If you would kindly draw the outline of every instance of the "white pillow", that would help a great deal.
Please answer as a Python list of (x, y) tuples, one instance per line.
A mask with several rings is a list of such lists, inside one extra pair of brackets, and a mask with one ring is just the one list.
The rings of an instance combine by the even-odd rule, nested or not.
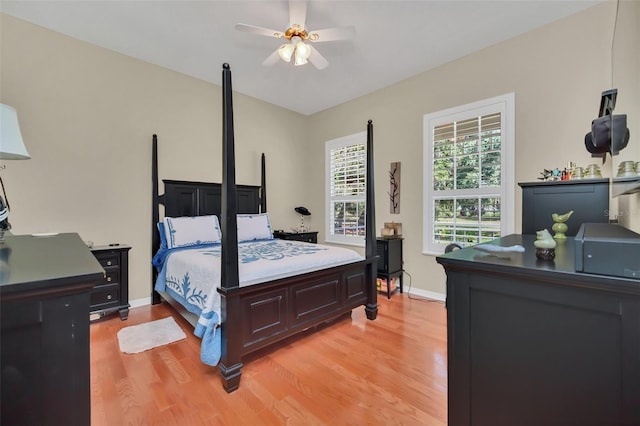
[(174, 218), (168, 217), (164, 217), (164, 226), (167, 248), (173, 248), (207, 244), (220, 243), (221, 239), (221, 235), (220, 228), (217, 216), (213, 215), (205, 215), (207, 216), (183, 217)]
[(273, 234), (268, 213), (264, 213), (260, 214), (237, 214), (237, 226), (238, 242), (252, 241), (256, 240), (273, 239)]

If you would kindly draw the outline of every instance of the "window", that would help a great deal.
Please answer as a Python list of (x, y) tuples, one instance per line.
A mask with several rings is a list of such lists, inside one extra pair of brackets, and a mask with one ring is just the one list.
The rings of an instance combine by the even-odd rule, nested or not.
[(514, 232), (514, 93), (430, 114), (424, 116), (424, 219), (423, 252), (429, 254), (440, 254), (448, 244), (454, 242), (467, 246), (489, 241)]
[(326, 168), (326, 201), (327, 209), (326, 238), (328, 242), (363, 246), (365, 233), (366, 169), (366, 132), (360, 133), (326, 142), (325, 160)]

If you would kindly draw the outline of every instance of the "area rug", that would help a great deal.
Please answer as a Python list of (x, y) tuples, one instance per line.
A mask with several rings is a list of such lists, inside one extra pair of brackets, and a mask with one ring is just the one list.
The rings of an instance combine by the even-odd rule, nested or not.
[(118, 331), (117, 335), (121, 352), (130, 354), (137, 353), (178, 341), (186, 338), (185, 334), (172, 317), (166, 317), (166, 318), (124, 328)]

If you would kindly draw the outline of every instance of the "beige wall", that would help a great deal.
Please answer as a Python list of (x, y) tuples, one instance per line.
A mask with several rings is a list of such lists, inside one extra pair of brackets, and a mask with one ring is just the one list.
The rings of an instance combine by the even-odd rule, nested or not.
[[(601, 92), (611, 87), (611, 49), (616, 2), (609, 2), (470, 55), (382, 90), (312, 116), (310, 134), (313, 139), (315, 156), (323, 155), (324, 141), (364, 130), (367, 119), (374, 120), (377, 229), (383, 222), (394, 220), (403, 224), (405, 269), (411, 274), (413, 287), (442, 295), (445, 291), (445, 275), (433, 256), (422, 255), (423, 155), (423, 115), (429, 113), (515, 91), (516, 108), (516, 159), (515, 170), (516, 182), (535, 181), (544, 168), (563, 167), (569, 160), (584, 165), (595, 162), (584, 148), (584, 135), (589, 131), (591, 120), (597, 116)], [(638, 122), (640, 115), (638, 81), (638, 13), (640, 2), (623, 1), (616, 35), (615, 82), (620, 91), (616, 113), (632, 113), (631, 134), (639, 135)], [(387, 191), (389, 162), (402, 162), (401, 214), (390, 215)], [(623, 210), (627, 219), (634, 218), (636, 231), (640, 232), (638, 194), (625, 197)], [(633, 136), (628, 149), (613, 161), (616, 171), (618, 162), (625, 159), (640, 159), (640, 143)], [(521, 189), (516, 185), (516, 232), (521, 230)], [(311, 209), (320, 210), (323, 200), (319, 198), (309, 202)], [(319, 193), (324, 189), (322, 180), (317, 179), (313, 191)], [(611, 176), (611, 158), (604, 167), (606, 176)], [(318, 164), (314, 170), (319, 176), (322, 172), (322, 164)]]
[[(615, 2), (607, 3), (468, 56), (382, 90), (308, 117), (241, 95), (234, 96), (238, 183), (259, 184), (259, 153), (266, 152), (269, 208), (275, 228), (288, 228), (298, 223), (292, 207), (304, 204), (314, 213), (307, 222), (324, 237), (324, 141), (365, 130), (367, 119), (374, 120), (376, 165), (377, 229), (385, 220), (403, 222), (405, 267), (412, 277), (412, 286), (426, 292), (444, 294), (444, 273), (433, 257), (422, 255), (422, 118), (424, 114), (510, 92), (516, 94), (516, 181), (534, 181), (543, 168), (559, 167), (572, 160), (583, 166), (593, 161), (583, 147), (583, 139), (597, 113), (601, 91), (613, 86), (620, 89), (616, 113), (629, 113), (632, 138), (628, 148), (612, 162), (607, 159), (607, 176), (625, 159), (640, 159), (639, 133), (640, 100), (638, 52), (640, 2), (622, 1), (617, 31), (613, 73), (610, 65)], [(131, 301), (150, 296), (150, 174), (151, 134), (160, 135), (160, 173), (162, 178), (214, 181), (220, 180), (220, 87), (63, 36), (5, 15), (0, 15), (0, 93), (2, 102), (17, 108), (31, 160), (7, 162), (2, 174), (12, 206), (11, 219), (15, 233), (76, 232), (97, 244), (116, 242), (131, 244)], [(386, 193), (389, 162), (402, 161), (402, 202), (400, 215), (390, 215)], [(640, 231), (640, 203), (637, 194), (616, 199), (615, 211), (636, 230)], [(516, 187), (516, 229), (520, 230), (521, 190)]]
[[(619, 92), (615, 113), (621, 114), (626, 113), (628, 117), (628, 125), (630, 132), (630, 140), (628, 146), (613, 160), (613, 177), (617, 173), (618, 165), (623, 161), (640, 161), (640, 5), (640, 1), (626, 0), (620, 2), (615, 38), (613, 45), (611, 76), (613, 82), (611, 86), (618, 88)], [(612, 199), (610, 217), (617, 217), (620, 223), (640, 233), (640, 192), (633, 195), (624, 195)]]
[[(99, 244), (117, 242), (130, 244), (130, 300), (149, 297), (151, 285), (150, 263), (151, 203), (151, 140), (153, 132), (159, 135), (160, 178), (221, 181), (221, 92), (220, 87), (82, 42), (1, 14), (1, 101), (17, 108), (24, 141), (32, 158), (26, 161), (6, 161), (2, 175), (12, 207), (10, 218), (15, 234), (46, 232), (78, 232), (83, 239)], [(275, 227), (283, 228), (298, 220), (293, 208), (307, 190), (301, 181), (290, 176), (304, 176), (304, 166), (298, 160), (301, 154), (299, 135), (306, 133), (308, 117), (241, 95), (234, 95), (238, 183), (260, 184), (260, 152), (266, 152), (269, 205)], [(219, 75), (222, 68), (210, 71)]]

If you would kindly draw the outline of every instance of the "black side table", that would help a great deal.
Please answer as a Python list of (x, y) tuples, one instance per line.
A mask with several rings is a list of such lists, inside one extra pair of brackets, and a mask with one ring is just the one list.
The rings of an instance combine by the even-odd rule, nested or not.
[[(391, 294), (399, 290), (403, 294), (403, 286), (402, 282), (403, 270), (402, 238), (377, 238), (377, 254), (379, 258), (377, 266), (377, 274), (378, 278), (385, 279), (387, 283), (386, 294), (389, 299)], [(399, 285), (395, 289), (391, 290), (391, 280), (396, 277), (399, 281)]]
[(131, 247), (123, 244), (111, 245), (95, 246), (91, 248), (91, 251), (105, 271), (105, 278), (92, 290), (90, 302), (90, 314), (96, 314), (101, 318), (116, 311), (119, 313), (121, 320), (127, 320), (130, 306), (128, 300), (128, 253)]

